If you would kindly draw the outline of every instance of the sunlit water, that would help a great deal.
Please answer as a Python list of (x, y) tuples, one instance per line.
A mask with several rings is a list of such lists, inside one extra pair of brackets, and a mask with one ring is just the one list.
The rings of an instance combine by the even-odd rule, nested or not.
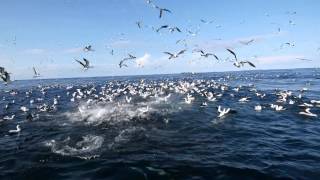
[[(300, 69), (298, 70), (285, 70), (214, 73), (142, 76), (46, 80), (15, 81), (8, 86), (0, 85), (0, 169), (0, 179), (121, 179), (254, 179), (276, 178), (317, 179), (320, 175), (320, 107), (315, 106), (310, 109), (319, 117), (309, 117), (298, 114), (305, 109), (297, 105), (320, 99), (320, 69)], [(133, 98), (129, 104), (125, 99), (126, 94), (120, 93), (111, 100), (107, 98), (114, 89), (126, 87), (124, 85), (140, 86), (141, 93), (150, 92), (164, 84), (174, 87), (183, 81), (194, 83), (199, 90), (207, 91), (223, 95), (214, 101), (209, 101), (190, 87), (187, 93), (178, 93), (173, 89), (164, 89), (162, 94), (148, 94), (145, 98), (138, 95), (129, 95)], [(278, 102), (277, 91), (290, 90), (293, 94), (289, 99), (295, 100), (295, 104), (291, 105), (287, 102)], [(232, 108), (235, 112), (218, 119), (217, 109), (219, 105)], [(73, 93), (79, 89), (83, 91), (94, 89), (92, 93), (75, 99), (71, 101)], [(55, 108), (50, 107), (46, 112), (41, 112), (38, 107), (43, 104), (52, 105), (54, 96), (59, 100)], [(284, 106), (285, 110), (277, 112), (269, 104), (278, 104)], [(188, 93), (195, 97), (191, 104), (187, 104), (184, 99)], [(229, 85), (227, 89), (210, 87), (213, 83)], [(9, 130), (15, 129), (18, 123), (21, 128), (21, 133), (9, 134)], [(249, 102), (238, 102), (239, 98), (250, 96)], [(256, 97), (254, 89), (259, 93), (266, 94), (265, 98)], [(253, 110), (259, 103), (263, 108), (261, 112)], [(22, 105), (30, 110), (24, 113), (20, 109)], [(12, 120), (3, 120), (5, 116), (10, 117), (16, 115)], [(241, 85), (239, 93), (232, 89)], [(202, 102), (207, 102), (208, 106), (201, 107)], [(10, 90), (15, 90), (18, 94), (10, 94)], [(32, 119), (26, 117), (31, 113)], [(171, 93), (167, 99), (163, 98)], [(302, 92), (303, 87), (308, 89)], [(103, 96), (105, 100), (98, 99)], [(41, 88), (46, 93), (41, 93)], [(299, 93), (302, 97), (298, 98)], [(34, 101), (31, 105), (30, 100)]]

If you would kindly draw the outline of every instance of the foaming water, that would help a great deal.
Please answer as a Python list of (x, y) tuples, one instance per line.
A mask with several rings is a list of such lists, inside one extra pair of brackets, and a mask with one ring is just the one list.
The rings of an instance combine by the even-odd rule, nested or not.
[[(0, 179), (44, 179), (48, 177), (55, 179), (210, 179), (315, 179), (319, 177), (320, 145), (320, 85), (319, 72), (316, 68), (294, 70), (255, 71), (191, 74), (105, 78), (17, 81), (7, 86), (1, 86), (0, 119)], [(9, 133), (9, 130), (15, 130), (18, 124), (21, 128), (21, 132)]]

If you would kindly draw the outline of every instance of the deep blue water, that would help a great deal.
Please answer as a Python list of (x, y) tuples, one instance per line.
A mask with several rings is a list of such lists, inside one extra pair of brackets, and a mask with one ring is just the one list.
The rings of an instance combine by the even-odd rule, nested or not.
[[(255, 71), (165, 75), (69, 79), (13, 81), (9, 86), (0, 85), (0, 179), (278, 179), (318, 179), (320, 175), (320, 105), (310, 100), (320, 100), (320, 69), (296, 69), (289, 70)], [(304, 103), (311, 104), (310, 111), (319, 117), (312, 117), (301, 115), (306, 107), (300, 107)], [(219, 119), (217, 109), (220, 105), (225, 108), (231, 108), (232, 112)], [(293, 92), (284, 102), (279, 102), (279, 93), (285, 90)], [(212, 91), (217, 101), (209, 101), (204, 94)], [(284, 111), (277, 111), (271, 108), (270, 103), (285, 107)], [(196, 99), (188, 105), (184, 100), (188, 93)], [(22, 129), (19, 133), (9, 134), (9, 130), (15, 129), (18, 123)], [(242, 97), (249, 97), (249, 102), (238, 102)], [(258, 104), (262, 106), (262, 111), (255, 111), (254, 107)], [(25, 113), (19, 109), (23, 105), (30, 110)], [(4, 117), (16, 115), (11, 121)], [(258, 97), (256, 93), (265, 94), (264, 98)], [(132, 98), (131, 103), (125, 100), (126, 96)], [(202, 102), (207, 102), (207, 106), (201, 107)], [(241, 85), (238, 92), (233, 89)], [(55, 97), (58, 103), (53, 107)], [(222, 90), (222, 85), (228, 88)], [(289, 99), (295, 103), (289, 104)]]

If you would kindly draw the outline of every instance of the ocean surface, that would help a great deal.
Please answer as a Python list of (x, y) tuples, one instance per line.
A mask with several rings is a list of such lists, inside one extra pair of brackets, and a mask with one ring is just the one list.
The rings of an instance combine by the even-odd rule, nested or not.
[[(320, 179), (320, 102), (320, 69), (294, 69), (287, 70), (251, 71), (211, 73), (140, 76), (61, 79), (41, 80), (27, 80), (15, 81), (6, 86), (0, 84), (0, 179)], [(231, 109), (230, 113), (219, 118), (218, 106)], [(317, 116), (306, 116), (298, 112), (304, 112), (307, 107)], [(276, 111), (270, 104), (281, 106), (283, 110)], [(8, 132), (15, 129), (18, 124), (22, 128), (20, 132)], [(262, 111), (254, 110), (256, 105), (261, 105)], [(240, 102), (243, 97), (246, 101)]]

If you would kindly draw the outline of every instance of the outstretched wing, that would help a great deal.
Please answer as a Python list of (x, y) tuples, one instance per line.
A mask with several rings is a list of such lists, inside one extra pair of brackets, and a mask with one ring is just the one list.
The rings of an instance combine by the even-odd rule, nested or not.
[(235, 53), (231, 50), (229, 49), (225, 49), (228, 51), (234, 56), (237, 61), (237, 57)]
[(82, 62), (78, 60), (74, 60), (83, 66), (84, 68), (85, 66), (86, 65)]
[(213, 56), (214, 56), (216, 60), (220, 60), (219, 59), (214, 53)]
[(256, 68), (256, 66), (252, 63), (249, 61), (247, 61), (248, 64), (253, 67)]
[(173, 54), (169, 52), (162, 52), (171, 56), (173, 56)]
[(90, 63), (86, 58), (83, 58), (84, 62), (85, 62), (85, 66), (87, 66), (88, 67)]
[(39, 74), (37, 72), (34, 66), (33, 68), (34, 74), (37, 75)]
[(169, 9), (164, 9), (166, 8), (162, 9), (162, 10), (167, 12), (172, 13)]
[(184, 53), (185, 51), (186, 53), (186, 49), (183, 50), (180, 51), (180, 53), (179, 51), (177, 55), (180, 55)]

